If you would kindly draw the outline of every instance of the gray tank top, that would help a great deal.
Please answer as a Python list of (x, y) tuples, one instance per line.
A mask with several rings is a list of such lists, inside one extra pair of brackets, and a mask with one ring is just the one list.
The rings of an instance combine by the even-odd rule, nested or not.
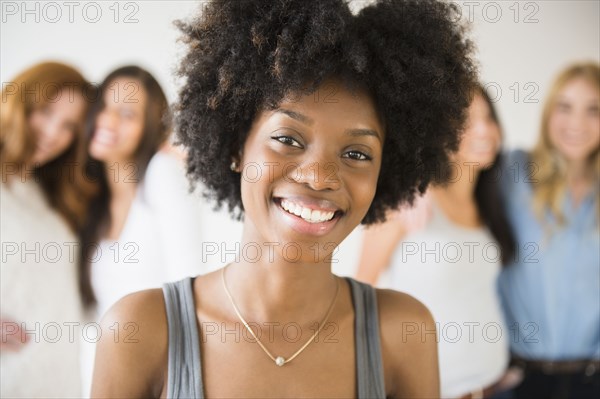
[[(186, 398), (205, 398), (201, 371), (202, 363), (200, 349), (200, 340), (193, 296), (193, 278), (189, 277), (176, 282), (164, 284), (163, 288), (168, 322), (168, 369), (167, 398), (173, 399)], [(378, 322), (378, 314), (375, 290), (371, 286), (346, 277), (350, 284), (355, 312), (356, 373), (358, 398), (385, 398), (385, 394)]]

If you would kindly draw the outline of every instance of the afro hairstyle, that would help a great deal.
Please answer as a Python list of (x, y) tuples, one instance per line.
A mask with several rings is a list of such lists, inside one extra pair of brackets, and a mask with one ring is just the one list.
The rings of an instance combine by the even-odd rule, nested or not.
[(340, 78), (348, 87), (365, 89), (372, 97), (385, 129), (381, 169), (373, 202), (361, 223), (368, 224), (384, 221), (387, 211), (412, 202), (418, 193), (423, 193), (431, 182), (442, 180), (449, 163), (448, 153), (457, 149), (477, 75), (476, 67), (472, 57), (473, 45), (467, 37), (467, 26), (459, 22), (460, 12), (455, 4), (434, 0), (383, 0), (370, 2), (357, 13), (352, 12), (348, 3), (342, 0), (219, 0), (206, 3), (195, 18), (178, 22), (186, 52), (176, 72), (183, 82), (175, 108), (176, 141), (187, 148), (187, 174), (193, 189), (198, 181), (203, 183), (206, 196), (215, 202), (217, 210), (225, 203), (236, 220), (243, 217), (240, 174), (230, 171), (231, 158), (242, 150), (253, 120), (261, 110), (274, 108), (291, 93), (309, 93), (329, 78)]

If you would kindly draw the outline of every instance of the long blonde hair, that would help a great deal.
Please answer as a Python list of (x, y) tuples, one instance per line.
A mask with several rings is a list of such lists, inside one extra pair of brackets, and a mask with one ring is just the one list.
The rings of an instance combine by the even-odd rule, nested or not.
[[(555, 149), (550, 140), (549, 133), (549, 121), (556, 104), (558, 95), (567, 84), (575, 79), (583, 79), (591, 84), (600, 92), (600, 65), (596, 62), (572, 64), (558, 75), (551, 88), (543, 109), (539, 139), (531, 155), (533, 163), (536, 166), (533, 203), (535, 212), (541, 221), (547, 209), (561, 226), (565, 224), (565, 218), (562, 212), (562, 206), (567, 190), (566, 184), (567, 164), (563, 156)], [(597, 149), (591, 154), (587, 165), (588, 171), (595, 181), (599, 179), (600, 161), (600, 148)], [(598, 220), (598, 213), (600, 209), (600, 203), (596, 195), (596, 220)]]

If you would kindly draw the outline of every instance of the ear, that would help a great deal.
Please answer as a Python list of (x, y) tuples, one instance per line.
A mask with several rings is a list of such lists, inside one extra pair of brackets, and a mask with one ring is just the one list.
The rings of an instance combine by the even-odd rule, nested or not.
[(232, 160), (230, 164), (230, 170), (233, 172), (239, 173), (239, 167), (240, 169), (239, 162), (240, 161), (234, 160), (236, 159), (232, 157)]
[(232, 155), (231, 157), (230, 170), (234, 172), (240, 173), (241, 169), (242, 169), (241, 165), (242, 159), (242, 155), (241, 151), (236, 155)]
[(236, 172), (241, 172), (243, 163), (244, 161), (243, 153), (243, 149), (240, 149), (236, 155), (232, 155), (232, 162), (235, 162), (236, 164)]

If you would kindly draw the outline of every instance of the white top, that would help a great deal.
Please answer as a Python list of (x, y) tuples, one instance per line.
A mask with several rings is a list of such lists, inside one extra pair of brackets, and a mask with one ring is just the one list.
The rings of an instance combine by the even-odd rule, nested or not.
[[(458, 397), (495, 383), (503, 374), (508, 364), (509, 356), (508, 345), (509, 333), (504, 326), (496, 284), (501, 266), (499, 247), (487, 228), (467, 228), (451, 222), (430, 198), (419, 206), (429, 207), (429, 218), (421, 229), (412, 231), (406, 235), (395, 251), (389, 268), (381, 277), (378, 285), (408, 293), (426, 305), (433, 315), (437, 328), (441, 391), (442, 397)], [(427, 332), (407, 326), (404, 333), (408, 334), (417, 333), (424, 337)]]
[(92, 257), (91, 279), (98, 302), (98, 316), (103, 315), (117, 300), (130, 293), (149, 288), (160, 288), (164, 282), (174, 281), (203, 272), (202, 267), (200, 227), (201, 219), (201, 198), (188, 192), (189, 185), (182, 162), (170, 154), (159, 152), (153, 156), (148, 166), (144, 180), (138, 187), (119, 240), (102, 240)]
[(33, 179), (22, 183), (18, 178), (11, 181), (11, 185), (1, 184), (0, 201), (2, 256), (0, 270), (0, 317), (19, 323), (25, 323), (25, 328), (30, 331), (29, 340), (19, 352), (1, 352), (0, 357), (0, 397), (81, 397), (81, 385), (79, 373), (79, 338), (82, 327), (82, 310), (77, 281), (77, 240), (60, 215), (48, 206), (40, 186)]
[[(138, 291), (151, 288), (160, 288), (164, 282), (174, 281), (204, 273), (202, 266), (201, 215), (201, 199), (198, 195), (189, 193), (189, 185), (182, 162), (169, 153), (159, 152), (153, 156), (149, 164), (144, 178), (138, 187), (119, 240), (102, 240), (92, 255), (91, 280), (98, 303), (95, 319), (99, 321), (109, 308), (125, 295)], [(93, 345), (84, 345), (83, 376), (86, 393), (90, 393), (95, 349)], [(134, 334), (134, 330), (119, 326), (120, 333), (124, 338), (129, 333)], [(105, 333), (114, 334), (113, 330)], [(133, 334), (129, 338), (136, 339)]]

